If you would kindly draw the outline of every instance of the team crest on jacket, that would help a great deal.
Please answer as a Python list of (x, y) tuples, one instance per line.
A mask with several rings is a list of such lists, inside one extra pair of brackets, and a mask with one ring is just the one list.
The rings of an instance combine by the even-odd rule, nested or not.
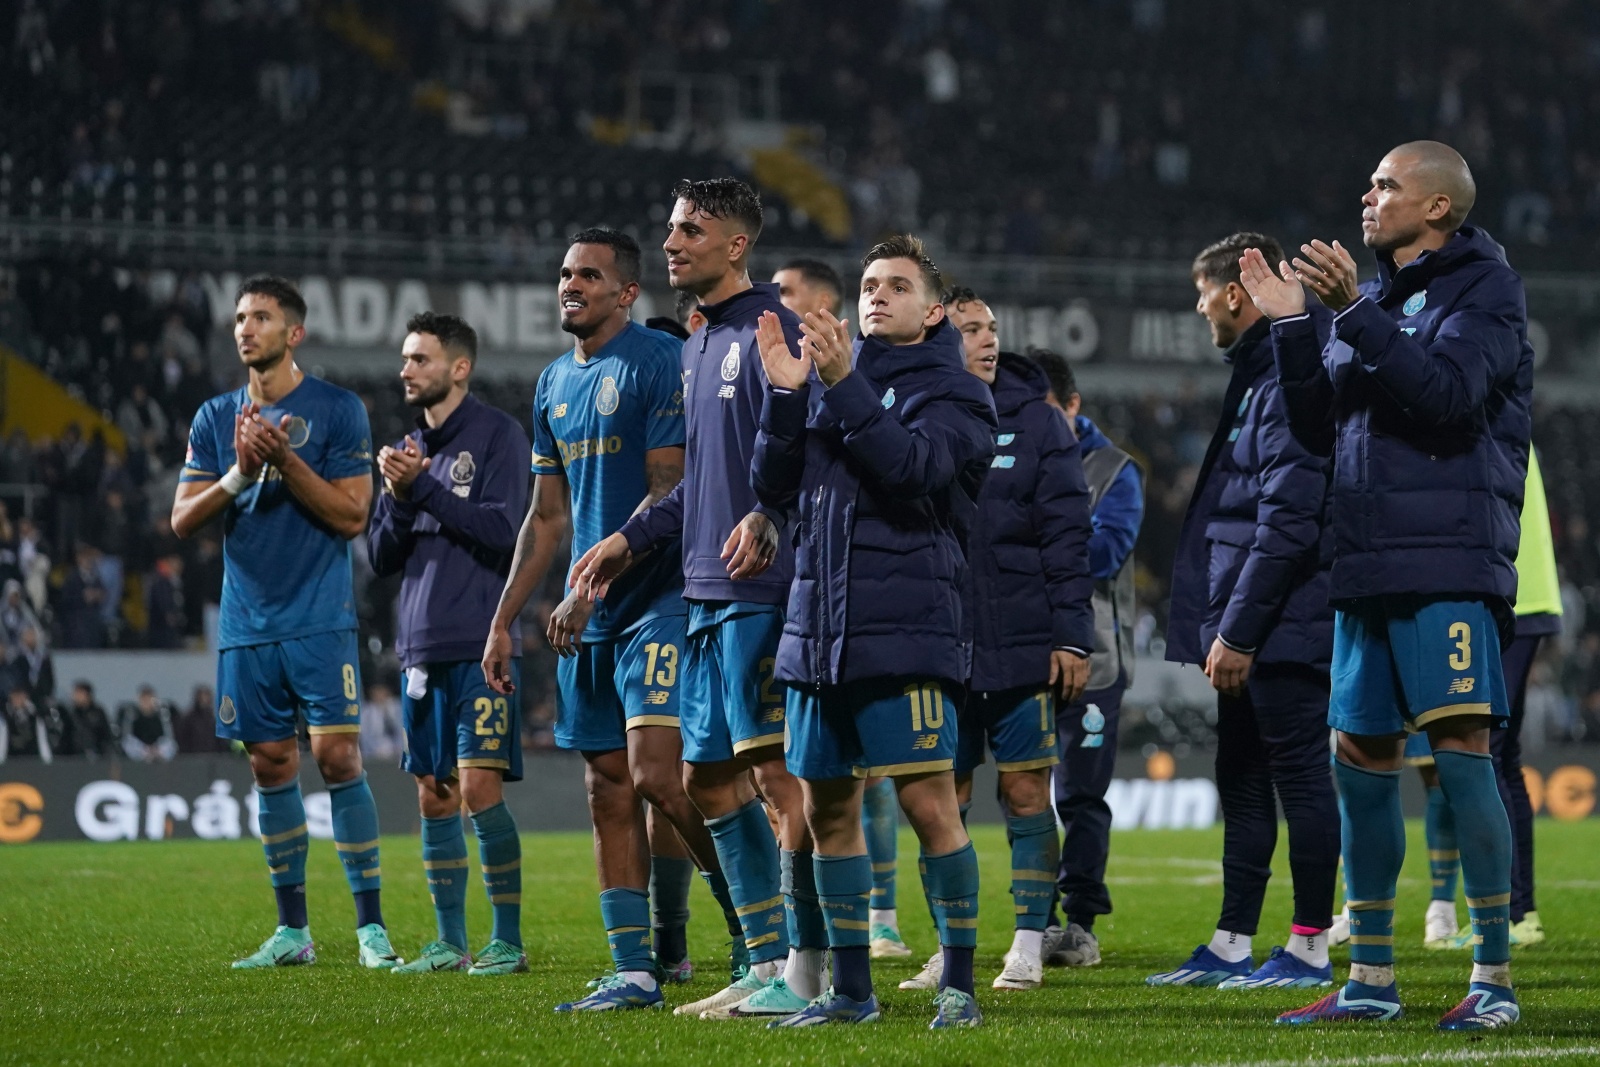
[(1422, 290), (1409, 297), (1402, 306), (1403, 313), (1408, 316), (1414, 315), (1423, 310), (1426, 305), (1426, 290)]
[(740, 346), (739, 342), (733, 342), (721, 364), (721, 375), (724, 380), (730, 382), (734, 381), (739, 377), (740, 369)]
[(596, 398), (596, 411), (605, 417), (614, 414), (618, 409), (620, 402), (620, 394), (614, 377), (608, 376), (603, 379), (602, 386)]
[(308, 442), (310, 434), (309, 424), (301, 416), (292, 416), (287, 429), (288, 443), (292, 449), (299, 449)]
[(459, 497), (464, 498), (469, 497), (471, 485), (475, 472), (475, 465), (470, 452), (463, 450), (458, 455), (449, 472), (453, 484), (452, 492)]
[(896, 398), (894, 387), (890, 387), (883, 396), (881, 401), (883, 408), (887, 410), (892, 407)]

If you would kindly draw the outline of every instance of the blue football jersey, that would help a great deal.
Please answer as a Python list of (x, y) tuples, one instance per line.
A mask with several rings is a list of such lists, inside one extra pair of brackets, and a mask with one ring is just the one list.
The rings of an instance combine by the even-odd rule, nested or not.
[[(573, 528), (572, 559), (617, 530), (634, 512), (648, 491), (645, 455), (651, 449), (684, 445), (681, 342), (669, 335), (631, 323), (599, 351), (581, 364), (570, 350), (554, 361), (541, 375), (536, 390), (533, 414), (533, 473), (564, 475), (569, 482)], [(584, 634), (585, 641), (608, 641), (659, 615), (683, 615), (681, 549), (677, 541), (660, 547), (613, 585), (603, 602), (597, 603)]]
[[(221, 649), (263, 644), (356, 627), (350, 542), (321, 523), (292, 493), (275, 468), (267, 464), (258, 480), (238, 496), (224, 512), (224, 575), (217, 639)], [(290, 445), (301, 460), (326, 481), (371, 474), (374, 465), (368, 417), (362, 401), (355, 394), (309, 375), (278, 403), (262, 408), (261, 416), (275, 425), (287, 414)], [(250, 398), (246, 387), (207, 400), (192, 422), (181, 482), (214, 482), (235, 463), (234, 416)]]

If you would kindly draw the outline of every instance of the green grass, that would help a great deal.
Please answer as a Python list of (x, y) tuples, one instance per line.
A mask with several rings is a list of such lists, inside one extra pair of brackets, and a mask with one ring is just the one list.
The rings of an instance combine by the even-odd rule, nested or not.
[[(1540, 911), (1551, 940), (1518, 952), (1514, 965), (1525, 1021), (1511, 1031), (1477, 1036), (1438, 1034), (1432, 1024), (1465, 992), (1466, 955), (1423, 952), (1420, 946), (1427, 877), (1419, 827), (1414, 826), (1397, 930), (1406, 1019), (1383, 1027), (1292, 1030), (1271, 1025), (1274, 1014), (1314, 999), (1314, 991), (1248, 993), (1146, 988), (1144, 975), (1174, 966), (1210, 934), (1220, 897), (1220, 832), (1133, 832), (1115, 836), (1110, 870), (1117, 911), (1098, 926), (1106, 962), (1084, 971), (1049, 971), (1043, 991), (1005, 995), (986, 989), (1009, 942), (1005, 846), (997, 826), (977, 829), (984, 868), (979, 978), (987, 1025), (979, 1031), (929, 1034), (927, 995), (896, 990), (918, 960), (875, 968), (885, 1016), (877, 1026), (778, 1033), (738, 1023), (711, 1024), (656, 1011), (580, 1019), (553, 1015), (554, 1003), (574, 997), (607, 962), (586, 835), (525, 837), (525, 932), (533, 973), (502, 979), (374, 974), (356, 966), (351, 910), (331, 842), (313, 842), (309, 905), (322, 961), (310, 968), (234, 974), (227, 966), (269, 933), (272, 916), (260, 850), (252, 841), (18, 845), (0, 851), (0, 1063), (380, 1063), (659, 1063), (713, 1067), (761, 1064), (1052, 1064), (1395, 1063), (1420, 1062), (1600, 1063), (1600, 915), (1595, 907), (1600, 820), (1568, 824), (1539, 821)], [(396, 949), (411, 956), (434, 932), (415, 837), (384, 840), (385, 906)], [(697, 888), (690, 941), (701, 974), (692, 985), (669, 990), (673, 1003), (704, 996), (724, 978), (726, 956), (710, 895)], [(920, 961), (935, 940), (914, 887), (914, 839), (902, 837), (901, 924)], [(1282, 844), (1279, 869), (1268, 897), (1261, 951), (1290, 920)], [(474, 890), (468, 918), (475, 945), (487, 940), (487, 905)]]

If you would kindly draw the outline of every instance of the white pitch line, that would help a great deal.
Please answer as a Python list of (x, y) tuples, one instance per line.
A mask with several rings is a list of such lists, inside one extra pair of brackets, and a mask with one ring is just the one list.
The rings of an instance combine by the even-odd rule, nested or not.
[[(1244, 1061), (1221, 1061), (1195, 1067), (1379, 1067), (1391, 1064), (1451, 1064), (1484, 1063), (1513, 1059), (1522, 1062), (1537, 1060), (1553, 1060), (1580, 1056), (1600, 1058), (1600, 1044), (1559, 1048), (1510, 1048), (1495, 1050), (1468, 1050), (1399, 1054), (1355, 1056), (1336, 1059), (1315, 1056), (1287, 1059)], [(1173, 1064), (1163, 1067), (1192, 1067)]]

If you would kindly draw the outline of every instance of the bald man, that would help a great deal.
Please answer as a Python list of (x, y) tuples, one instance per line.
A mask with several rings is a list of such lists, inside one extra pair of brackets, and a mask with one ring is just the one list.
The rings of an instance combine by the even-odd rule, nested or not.
[[(1438, 1023), (1446, 1031), (1508, 1026), (1520, 1017), (1509, 974), (1510, 829), (1490, 757), (1490, 726), (1509, 717), (1500, 656), (1502, 636), (1512, 634), (1519, 526), (1529, 447), (1533, 354), (1527, 338), (1524, 290), (1497, 242), (1465, 221), (1476, 194), (1470, 170), (1457, 152), (1435, 141), (1399, 145), (1381, 160), (1362, 199), (1363, 242), (1376, 253), (1378, 276), (1358, 285), (1355, 259), (1337, 242), (1312, 241), (1274, 271), (1258, 248), (1241, 256), (1241, 283), (1269, 319), (1278, 375), (1296, 434), (1310, 447), (1334, 457), (1329, 513), (1336, 545), (1329, 597), (1336, 610), (1329, 721), (1337, 733), (1336, 766), (1352, 937), (1350, 979), (1340, 991), (1278, 1018), (1279, 1023), (1396, 1019), (1401, 1013), (1393, 966), (1393, 907), (1405, 844), (1398, 789), (1405, 735), (1425, 731), (1432, 746), (1439, 780), (1454, 814), (1473, 935), (1474, 963), (1467, 996)], [(1305, 286), (1336, 314), (1327, 338), (1306, 313)]]

